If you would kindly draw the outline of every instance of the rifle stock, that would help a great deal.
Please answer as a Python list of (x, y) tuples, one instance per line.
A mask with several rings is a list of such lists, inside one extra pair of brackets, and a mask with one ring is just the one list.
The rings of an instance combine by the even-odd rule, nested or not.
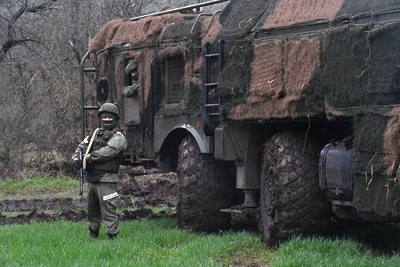
[[(79, 195), (81, 196), (83, 195), (83, 191), (84, 175), (85, 170), (83, 166), (83, 164), (80, 168), (79, 186)], [(83, 152), (81, 149), (79, 153), (79, 158), (80, 162), (83, 162)]]

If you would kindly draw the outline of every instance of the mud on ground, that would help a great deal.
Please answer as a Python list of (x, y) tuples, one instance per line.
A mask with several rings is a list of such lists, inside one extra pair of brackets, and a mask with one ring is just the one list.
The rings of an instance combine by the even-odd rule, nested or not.
[[(120, 198), (118, 208), (120, 220), (151, 219), (170, 216), (174, 216), (174, 211), (176, 204), (176, 174), (172, 173), (156, 174), (143, 174), (142, 169), (137, 170), (122, 170), (119, 175), (118, 191)], [(0, 225), (37, 222), (49, 222), (59, 220), (79, 221), (87, 219), (85, 192), (82, 198), (78, 198), (78, 191), (75, 196), (67, 197), (42, 196), (31, 199), (9, 199), (0, 201)], [(156, 207), (155, 209), (150, 207)]]

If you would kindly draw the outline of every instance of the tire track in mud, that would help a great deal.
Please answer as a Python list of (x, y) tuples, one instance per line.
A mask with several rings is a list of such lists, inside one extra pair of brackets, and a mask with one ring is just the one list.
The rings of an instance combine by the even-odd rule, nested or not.
[(8, 200), (0, 201), (0, 211), (19, 212), (37, 210), (50, 210), (56, 207), (61, 207), (59, 208), (66, 207), (85, 208), (86, 204), (84, 200), (80, 201), (75, 201), (71, 198), (54, 198), (50, 199), (34, 199), (12, 200)]
[[(87, 214), (85, 210), (86, 202), (85, 200), (74, 200), (71, 198), (52, 198), (48, 199), (34, 199), (12, 200), (6, 200), (0, 201), (0, 225), (21, 223), (44, 222), (49, 222), (59, 220), (79, 221), (86, 218)], [(15, 216), (7, 216), (3, 213), (21, 213)]]

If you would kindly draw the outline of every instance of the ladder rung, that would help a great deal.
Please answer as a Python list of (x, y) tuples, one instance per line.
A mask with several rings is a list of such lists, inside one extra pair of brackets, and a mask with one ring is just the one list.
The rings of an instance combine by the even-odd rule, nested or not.
[(206, 107), (217, 107), (221, 105), (218, 103), (214, 103), (216, 104), (205, 104)]
[[(220, 89), (218, 89), (218, 82), (210, 82), (211, 74), (210, 76), (211, 69), (211, 65), (214, 60), (218, 59), (218, 63), (219, 65), (218, 69), (219, 73), (222, 69), (224, 64), (224, 45), (223, 47), (224, 42), (221, 40), (217, 43), (219, 44), (217, 53), (211, 53), (211, 44), (206, 42), (205, 47), (205, 52), (204, 54), (206, 67), (205, 68), (205, 89), (206, 93), (205, 104), (205, 109), (206, 115), (211, 117), (214, 116), (220, 116), (221, 106), (222, 108), (221, 102)], [(212, 103), (210, 103), (209, 95), (212, 90), (216, 90), (218, 95), (217, 103), (214, 97)]]
[(218, 83), (206, 83), (205, 86), (208, 87), (217, 87), (218, 85)]
[(214, 57), (219, 57), (219, 54), (217, 53), (213, 54), (205, 54), (206, 59), (207, 58)]
[(85, 68), (83, 69), (85, 73), (88, 72), (96, 72), (96, 68)]
[(100, 108), (97, 106), (84, 106), (84, 110), (97, 110)]

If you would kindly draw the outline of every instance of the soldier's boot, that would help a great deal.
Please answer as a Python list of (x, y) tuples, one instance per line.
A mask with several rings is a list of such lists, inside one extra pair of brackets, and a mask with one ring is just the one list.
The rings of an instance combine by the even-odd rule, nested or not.
[(117, 234), (106, 234), (108, 235), (108, 239), (111, 240), (115, 239), (117, 236)]
[(90, 237), (94, 239), (98, 238), (99, 234), (98, 230), (97, 232), (92, 230), (92, 229), (89, 228), (90, 233)]

